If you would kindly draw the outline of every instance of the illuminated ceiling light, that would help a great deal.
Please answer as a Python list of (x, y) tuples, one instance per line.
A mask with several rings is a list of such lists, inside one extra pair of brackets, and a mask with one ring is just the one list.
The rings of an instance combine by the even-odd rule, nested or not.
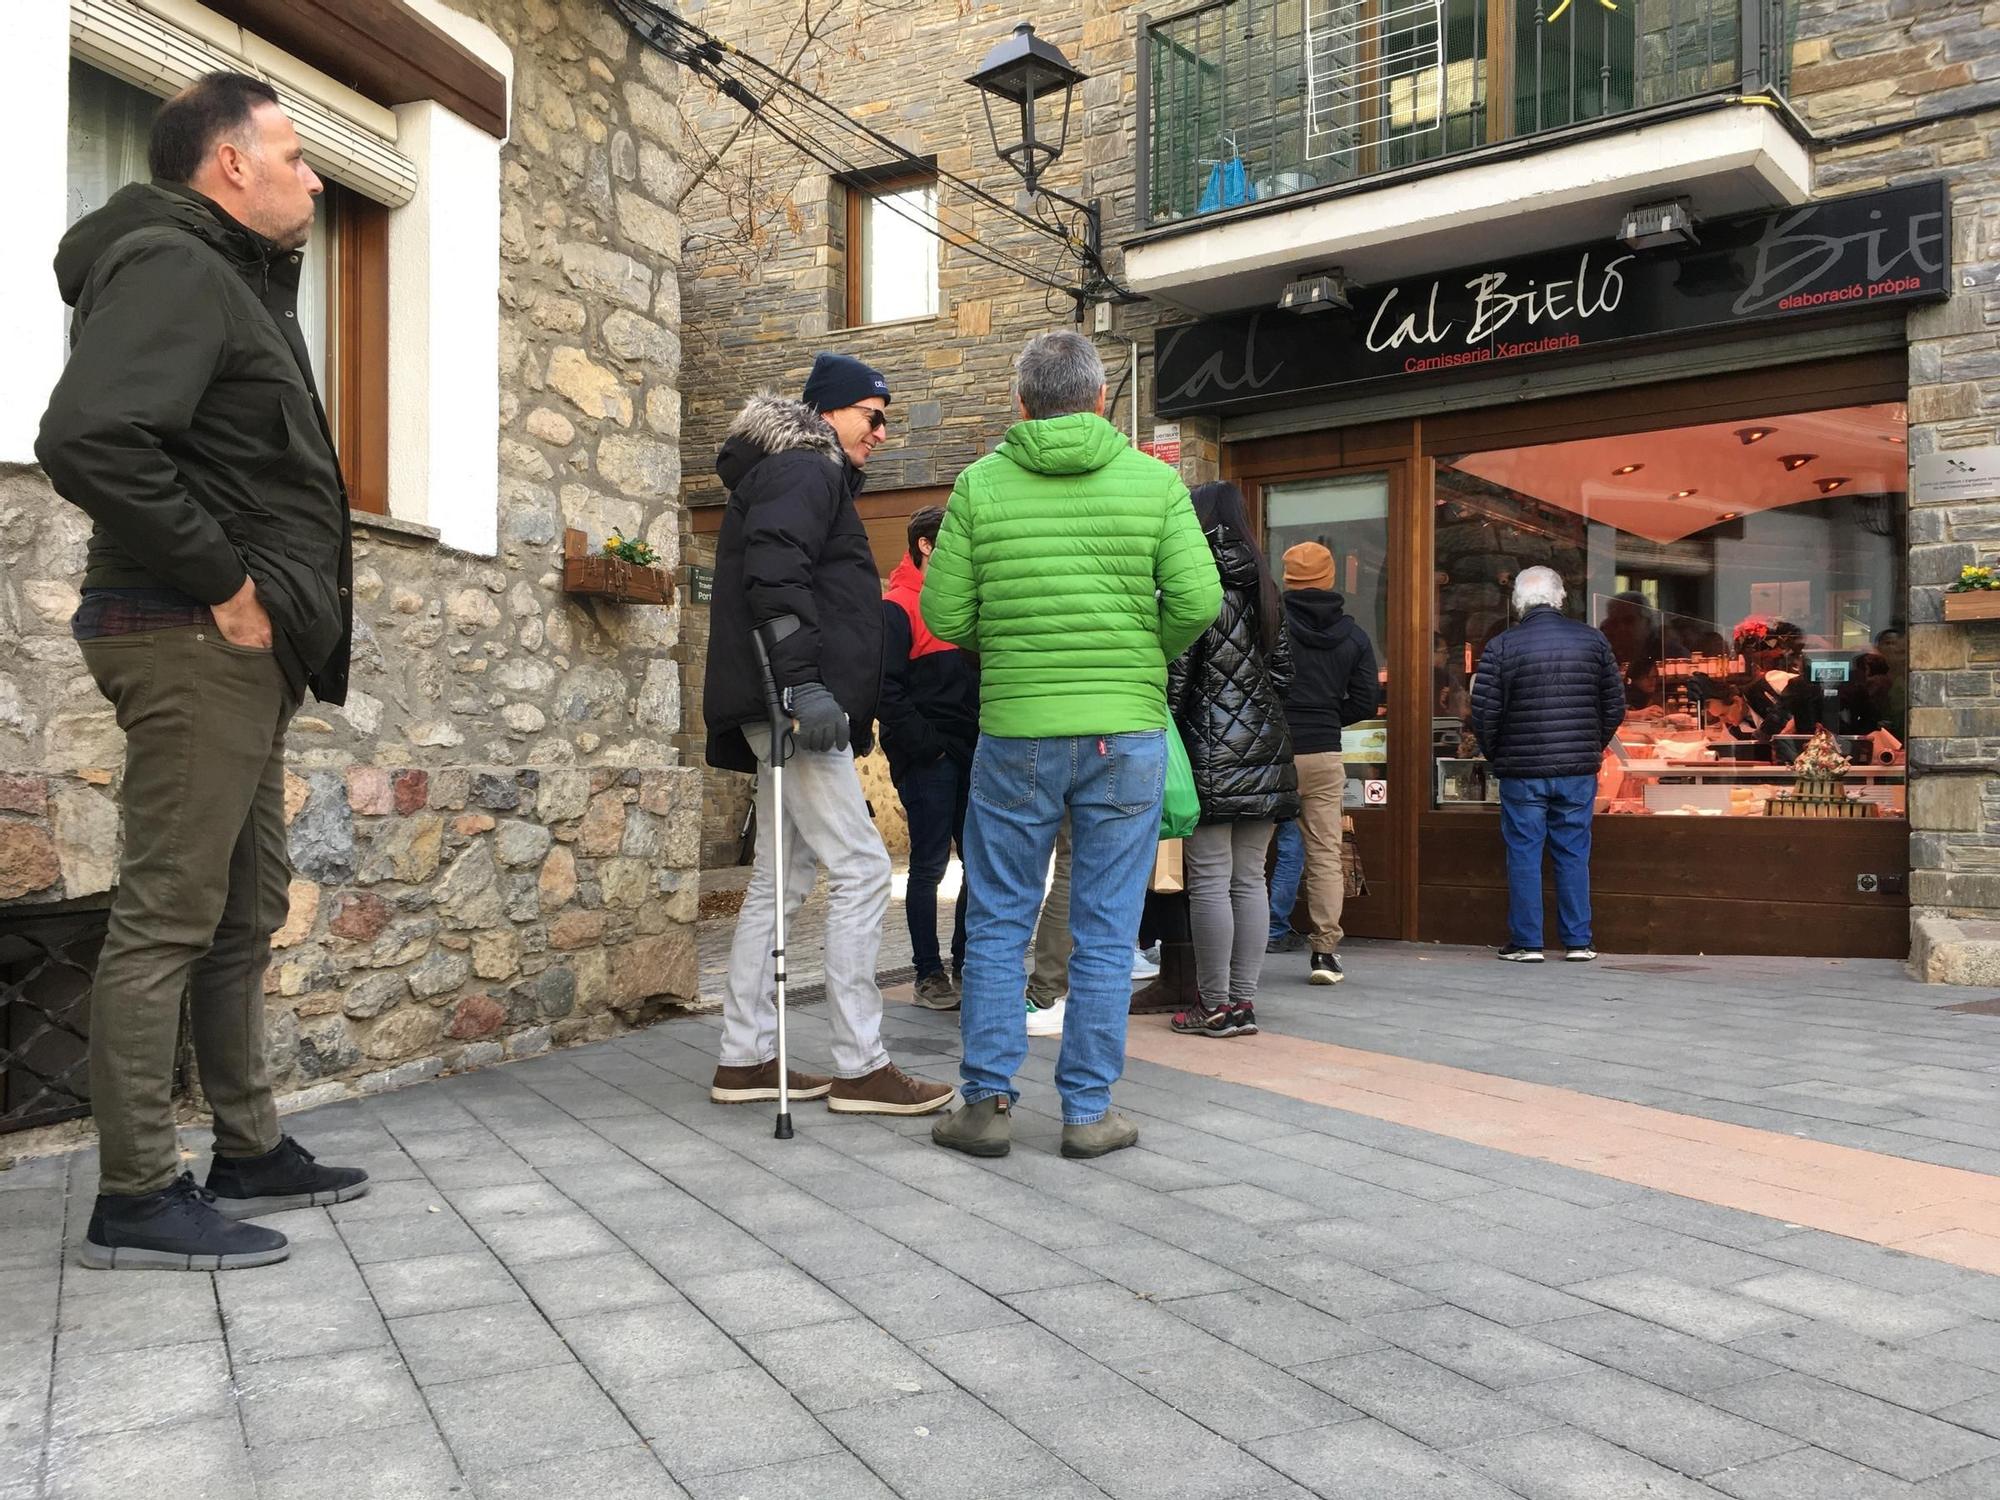
[(1683, 489), (1675, 492), (1672, 498), (1677, 499), (1689, 498), (1698, 494), (1698, 490), (1690, 488), (1691, 489)]
[(1776, 430), (1768, 427), (1751, 426), (1735, 430), (1734, 434), (1740, 442), (1746, 446), (1756, 443), (1771, 435)]
[(1614, 477), (1621, 477), (1635, 473), (1641, 470), (1646, 466), (1642, 463), (1630, 463), (1612, 470)]
[(1848, 477), (1827, 477), (1814, 481), (1821, 494), (1830, 494), (1851, 482)]
[(1779, 460), (1786, 472), (1795, 472), (1817, 458), (1817, 454), (1793, 454), (1782, 456)]

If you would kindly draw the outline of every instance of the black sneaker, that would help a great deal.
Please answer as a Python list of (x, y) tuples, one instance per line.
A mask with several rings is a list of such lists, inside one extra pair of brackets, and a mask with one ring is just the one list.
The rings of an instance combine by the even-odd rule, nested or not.
[(283, 1261), (289, 1257), (289, 1242), (282, 1233), (260, 1226), (235, 1223), (218, 1211), (214, 1195), (197, 1185), (190, 1173), (184, 1173), (162, 1190), (139, 1196), (98, 1195), (80, 1257), (82, 1266), (95, 1269), (132, 1270), (215, 1271), (258, 1267)]
[(1309, 980), (1314, 985), (1334, 985), (1344, 981), (1344, 972), (1337, 956), (1331, 953), (1315, 951), (1312, 956)]
[(1537, 964), (1544, 962), (1544, 956), (1541, 950), (1510, 946), (1501, 948), (1496, 955), (1502, 961)]
[(1254, 1035), (1259, 1031), (1252, 1002), (1234, 1002), (1229, 1008), (1232, 1024), (1237, 1035)]
[(211, 1165), (206, 1190), (213, 1195), (219, 1212), (229, 1219), (240, 1219), (308, 1207), (343, 1203), (367, 1194), (367, 1172), (357, 1169), (318, 1166), (312, 1154), (287, 1135), (273, 1151), (253, 1158), (216, 1158)]
[(1171, 1029), (1177, 1033), (1222, 1038), (1239, 1035), (1233, 1008), (1228, 1005), (1221, 1005), (1212, 1010), (1197, 1006), (1174, 1014), (1170, 1023)]

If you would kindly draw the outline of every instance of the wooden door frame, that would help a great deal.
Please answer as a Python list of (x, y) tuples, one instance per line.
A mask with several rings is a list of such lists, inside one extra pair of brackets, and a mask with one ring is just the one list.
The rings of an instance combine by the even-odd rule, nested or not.
[[(1268, 484), (1380, 473), (1387, 477), (1387, 555), (1390, 566), (1388, 639), (1383, 642), (1389, 673), (1389, 775), (1392, 792), (1388, 806), (1391, 858), (1389, 876), (1396, 893), (1395, 938), (1413, 940), (1417, 921), (1416, 865), (1418, 800), (1401, 789), (1426, 786), (1429, 722), (1417, 723), (1417, 711), (1428, 703), (1428, 694), (1410, 691), (1416, 679), (1402, 663), (1426, 663), (1429, 649), (1412, 656), (1413, 644), (1428, 627), (1429, 570), (1423, 572), (1421, 592), (1406, 579), (1405, 559), (1430, 552), (1429, 526), (1418, 525), (1419, 493), (1426, 487), (1416, 476), (1426, 465), (1418, 448), (1415, 423), (1401, 422), (1352, 430), (1347, 436), (1363, 436), (1362, 442), (1342, 442), (1343, 434), (1319, 434), (1317, 444), (1286, 439), (1224, 447), (1224, 476), (1244, 491), (1252, 526), (1261, 539), (1266, 529), (1264, 489)], [(1403, 430), (1400, 443), (1391, 429)]]

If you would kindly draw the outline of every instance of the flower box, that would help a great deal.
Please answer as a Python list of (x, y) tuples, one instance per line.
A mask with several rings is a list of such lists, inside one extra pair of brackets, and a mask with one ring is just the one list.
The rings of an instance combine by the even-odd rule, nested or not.
[(1958, 621), (2000, 619), (2000, 590), (1981, 589), (1944, 593), (1943, 598), (1943, 614), (1946, 621)]
[(584, 532), (569, 528), (564, 532), (563, 589), (568, 594), (601, 597), (624, 603), (665, 604), (673, 599), (673, 584), (663, 569), (633, 564), (590, 550)]

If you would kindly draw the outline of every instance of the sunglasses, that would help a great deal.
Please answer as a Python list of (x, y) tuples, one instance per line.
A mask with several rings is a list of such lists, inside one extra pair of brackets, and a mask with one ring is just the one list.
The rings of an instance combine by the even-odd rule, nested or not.
[(871, 431), (882, 431), (886, 429), (887, 422), (886, 413), (881, 409), (857, 406), (843, 409), (861, 411), (866, 417)]

